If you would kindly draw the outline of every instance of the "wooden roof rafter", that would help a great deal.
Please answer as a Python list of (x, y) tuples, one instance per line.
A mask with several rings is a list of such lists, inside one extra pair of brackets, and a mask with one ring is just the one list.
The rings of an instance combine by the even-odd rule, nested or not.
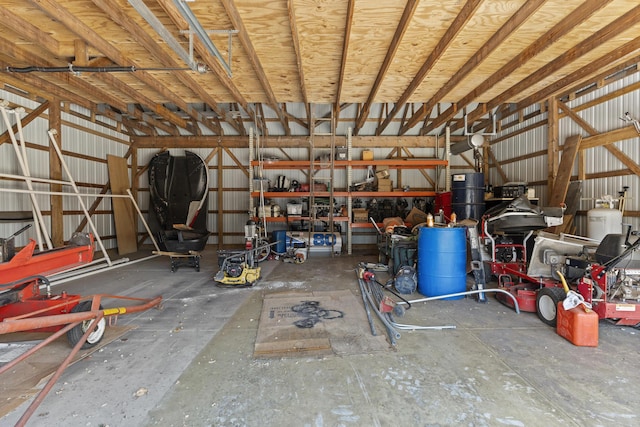
[(4, 7), (0, 6), (0, 19), (4, 25), (31, 40), (37, 40), (46, 50), (53, 52), (59, 52), (59, 44), (57, 40), (52, 37), (46, 32)]
[(339, 105), (342, 93), (347, 59), (347, 55), (349, 46), (349, 42), (353, 20), (355, 0), (348, 0), (346, 17), (345, 22), (345, 30), (344, 32), (340, 68), (336, 93), (335, 104), (338, 115), (336, 119), (338, 118), (340, 111)]
[[(161, 44), (155, 42), (146, 31), (141, 27), (120, 8), (111, 3), (100, 0), (93, 0), (94, 4), (110, 17), (116, 23), (135, 36), (137, 42), (168, 67), (176, 68), (180, 66), (169, 53), (164, 50)], [(206, 103), (217, 109), (217, 101), (204, 91), (201, 87), (188, 72), (178, 71), (178, 76), (186, 86), (199, 95)], [(209, 120), (205, 120), (201, 115), (181, 100), (175, 104), (195, 120), (210, 128), (214, 132), (218, 130)], [(199, 132), (198, 127), (190, 125), (185, 121), (183, 121), (184, 127), (174, 118), (173, 123), (179, 125), (190, 132), (196, 134)], [(149, 100), (144, 102), (150, 106), (155, 105), (153, 101)], [(115, 85), (117, 79), (112, 76), (111, 83)], [(122, 81), (119, 86), (123, 86)]]
[(307, 121), (305, 128), (310, 129), (309, 121), (310, 119), (310, 106), (307, 89), (305, 84), (304, 67), (303, 69), (300, 41), (300, 35), (297, 28), (296, 13), (294, 4), (294, 0), (287, 0), (287, 6), (290, 26), (293, 44), (296, 57), (296, 63), (298, 71), (298, 74), (302, 96), (302, 101), (305, 106)]
[[(230, 19), (233, 26), (238, 32), (239, 39), (248, 56), (249, 60), (264, 91), (267, 96), (269, 108), (272, 108), (284, 129), (286, 126), (286, 121), (277, 101), (275, 95), (252, 43), (237, 8), (233, 2), (229, 0), (221, 0), (226, 12)], [(267, 133), (266, 127), (262, 130)]]
[[(522, 91), (549, 76), (578, 58), (595, 49), (629, 28), (640, 22), (640, 5), (618, 18), (559, 56), (555, 60), (548, 63), (488, 102), (487, 109), (493, 109)], [(620, 58), (621, 51), (633, 49), (634, 41), (625, 44), (626, 48), (619, 48), (614, 51), (603, 56), (586, 67), (581, 68), (570, 74), (571, 78), (562, 78), (539, 92), (520, 101), (519, 105), (526, 104), (531, 105), (570, 85), (603, 67)], [(481, 116), (477, 114), (473, 114), (468, 117), (468, 122), (472, 123)], [(631, 53), (627, 51), (625, 55)], [(593, 65), (597, 62), (598, 66)]]
[[(217, 78), (220, 82), (231, 94), (236, 104), (242, 107), (252, 120), (255, 120), (254, 113), (249, 106), (249, 103), (241, 93), (230, 77), (214, 56), (203, 44), (197, 37), (194, 41), (194, 49), (200, 56), (209, 69)], [(180, 13), (173, 2), (169, 0), (158, 0), (163, 9), (169, 16), (174, 25), (181, 30), (188, 30), (189, 26)], [(229, 124), (241, 134), (246, 134), (240, 122), (229, 121)], [(221, 117), (225, 116), (224, 112), (216, 108), (216, 102), (211, 99), (208, 103), (213, 110)], [(205, 99), (210, 99), (210, 95), (206, 95)], [(202, 90), (196, 93), (201, 94)], [(93, 0), (97, 2), (102, 0)]]
[[(525, 64), (531, 59), (546, 49), (554, 43), (611, 1), (612, 0), (588, 0), (571, 14), (553, 27), (514, 57), (506, 64), (462, 98), (459, 100), (459, 104), (464, 105), (469, 104), (508, 75)], [(430, 132), (440, 126), (447, 121), (453, 118), (456, 112), (452, 106), (431, 122), (425, 129), (426, 132)], [(405, 127), (408, 129), (416, 125), (419, 120), (431, 111), (419, 110), (418, 114), (415, 118), (411, 118)]]
[(362, 107), (356, 120), (352, 135), (357, 135), (364, 124), (370, 112), (370, 109), (390, 67), (408, 27), (414, 15), (419, 2), (416, 0), (408, 0), (394, 34), (382, 64), (374, 81), (366, 101)]
[[(584, 93), (578, 89), (592, 85), (594, 81), (599, 81), (609, 76), (611, 78), (604, 81), (611, 83), (623, 77), (617, 74), (629, 68), (636, 67), (640, 60), (640, 55), (630, 58), (612, 68), (609, 69), (592, 77), (588, 82), (572, 86), (568, 91), (564, 91), (557, 95), (559, 102), (566, 102), (562, 99), (570, 92), (580, 92), (580, 96), (585, 95), (590, 92), (585, 91)], [(637, 90), (640, 84), (636, 84), (614, 92), (603, 97), (581, 105), (573, 110), (578, 111), (606, 101), (613, 97), (620, 96), (633, 90)], [(523, 121), (528, 121), (538, 116), (542, 116), (546, 111), (542, 107), (536, 111), (517, 118), (505, 124), (500, 125), (501, 131), (516, 126)], [(502, 114), (498, 114), (501, 121), (516, 114), (521, 114), (524, 109), (531, 106), (525, 102), (517, 104), (509, 104), (514, 108), (505, 109)], [(522, 133), (524, 129), (520, 129), (513, 133), (507, 134), (492, 140), (491, 144), (505, 140), (511, 137), (517, 133)], [(529, 130), (546, 124), (546, 120), (542, 120), (529, 126), (525, 129)], [(531, 96), (542, 100), (545, 99), (544, 93), (538, 93)], [(489, 119), (480, 125), (488, 125)], [(567, 76), (567, 80), (571, 80), (572, 76)], [(563, 114), (558, 117), (562, 118)]]
[[(135, 66), (135, 62), (120, 51), (91, 28), (77, 18), (59, 3), (52, 0), (34, 0), (33, 3), (38, 6), (41, 10), (53, 18), (61, 22), (73, 31), (75, 35), (84, 40), (88, 45), (92, 46), (117, 63)], [(176, 105), (184, 104), (179, 97), (168, 90), (165, 85), (156, 80), (151, 74), (141, 70), (134, 72), (134, 76), (151, 87), (156, 91), (176, 103)], [(168, 118), (174, 125), (175, 117)], [(181, 118), (178, 123), (186, 125)], [(153, 103), (150, 107), (154, 107)]]
[[(435, 105), (442, 101), (443, 98), (461, 82), (481, 63), (505, 41), (509, 37), (519, 28), (524, 24), (526, 20), (538, 10), (547, 0), (532, 0), (524, 3), (500, 28), (497, 32), (492, 35), (489, 39), (456, 73), (453, 78), (440, 88), (431, 99), (424, 104), (422, 110), (426, 113), (431, 111)], [(417, 124), (419, 120), (411, 120), (400, 130), (400, 134), (406, 133), (411, 127)]]
[(463, 29), (465, 25), (471, 18), (482, 2), (481, 0), (467, 0), (461, 11), (456, 17), (436, 46), (430, 54), (401, 96), (395, 103), (395, 105), (391, 112), (376, 130), (376, 135), (380, 135), (388, 125), (397, 113), (399, 108), (406, 104), (410, 97), (422, 83), (424, 79), (452, 43), (456, 37)]

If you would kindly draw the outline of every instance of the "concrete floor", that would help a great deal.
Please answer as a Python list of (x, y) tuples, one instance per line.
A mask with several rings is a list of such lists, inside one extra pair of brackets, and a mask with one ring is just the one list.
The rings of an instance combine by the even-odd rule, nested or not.
[[(638, 368), (640, 360), (639, 330), (600, 322), (598, 348), (575, 347), (530, 313), (517, 314), (490, 297), (487, 305), (468, 299), (415, 304), (402, 321), (424, 325), (455, 325), (455, 329), (403, 332), (395, 349), (366, 354), (254, 359), (253, 352), (264, 293), (291, 290), (359, 290), (354, 268), (361, 261), (376, 261), (376, 256), (311, 257), (302, 266), (272, 261), (262, 262), (263, 278), (252, 288), (229, 289), (216, 287), (211, 278), (218, 269), (214, 250), (204, 253), (200, 273), (186, 266), (171, 274), (168, 258), (158, 257), (55, 287), (54, 291), (116, 294), (139, 297), (164, 296), (164, 309), (119, 317), (119, 324), (136, 325), (136, 329), (68, 368), (30, 420), (28, 426), (340, 426), (556, 426), (635, 426), (640, 424)], [(13, 426), (26, 408), (26, 404), (0, 420), (0, 426)]]

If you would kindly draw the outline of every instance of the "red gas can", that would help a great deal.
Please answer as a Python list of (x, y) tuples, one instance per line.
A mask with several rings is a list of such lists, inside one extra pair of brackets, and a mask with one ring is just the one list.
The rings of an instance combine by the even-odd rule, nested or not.
[(558, 303), (557, 316), (557, 333), (568, 340), (576, 346), (586, 346), (597, 347), (598, 343), (598, 327), (599, 317), (594, 311), (585, 307), (581, 304), (569, 310), (565, 310), (562, 301)]

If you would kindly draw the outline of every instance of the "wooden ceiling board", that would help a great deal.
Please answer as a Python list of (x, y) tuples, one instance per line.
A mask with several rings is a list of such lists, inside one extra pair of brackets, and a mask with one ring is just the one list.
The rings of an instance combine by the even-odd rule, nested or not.
[[(246, 52), (236, 34), (232, 38), (232, 62), (230, 66), (232, 73), (231, 81), (249, 102), (266, 102), (267, 99)], [(231, 30), (235, 29), (232, 24), (223, 5), (218, 1), (198, 1), (187, 3), (202, 26), (206, 30)], [(212, 33), (209, 37), (224, 60), (228, 63), (228, 39), (227, 34), (218, 34)], [(236, 102), (232, 95), (221, 85), (208, 87), (215, 92), (211, 94), (221, 102)]]
[[(403, 12), (407, 0), (391, 0), (383, 2), (355, 2), (353, 21), (350, 34), (345, 73), (345, 77), (342, 90), (341, 102), (350, 102), (361, 103), (367, 100), (384, 60)], [(384, 83), (389, 79), (395, 77), (387, 74), (383, 80)]]
[(295, 5), (295, 18), (298, 31), (302, 62), (308, 101), (314, 103), (334, 103), (336, 95), (342, 56), (342, 48), (344, 36), (344, 26), (347, 9), (347, 0), (292, 0)]
[[(540, 80), (519, 93), (517, 98), (514, 97), (512, 102), (517, 102), (541, 90), (559, 80), (569, 75), (578, 70), (589, 67), (595, 61), (606, 55), (610, 55), (611, 52), (616, 50), (625, 43), (619, 43), (622, 41), (627, 42), (633, 40), (632, 37), (640, 37), (640, 25), (637, 25), (622, 33), (613, 40), (604, 44), (585, 55), (577, 59), (549, 77)], [(627, 57), (640, 54), (640, 43), (638, 43), (638, 47), (635, 53), (630, 53)], [(602, 71), (601, 69), (595, 69), (591, 74), (596, 74)]]
[(396, 102), (409, 85), (447, 30), (451, 23), (460, 12), (465, 2), (445, 2), (430, 0), (428, 1), (420, 1), (409, 26), (398, 49), (397, 53), (384, 80), (376, 98), (375, 102)]
[[(431, 98), (440, 87), (448, 82), (452, 77), (490, 38), (523, 5), (526, 0), (518, 1), (486, 1), (482, 3), (474, 15), (434, 66), (432, 71), (427, 76), (411, 97), (410, 101), (417, 102)], [(448, 102), (453, 101), (445, 98), (443, 101)]]
[[(405, 101), (427, 106), (432, 111), (438, 111), (434, 102), (442, 102), (440, 112), (455, 102), (459, 111), (478, 102), (519, 102), (547, 87), (555, 91), (558, 81), (588, 67), (601, 57), (608, 58), (593, 75), (622, 61), (615, 59), (619, 48), (640, 33), (638, 24), (621, 25), (620, 33), (581, 56), (559, 57), (631, 9), (640, 17), (639, 0), (611, 0), (590, 17), (487, 89), (484, 93), (467, 96), (556, 24), (575, 19), (588, 0), (547, 0), (494, 49), (487, 53), (478, 52), (522, 6), (535, 7), (532, 0), (418, 0), (390, 62), (387, 55), (409, 0), (196, 0), (187, 3), (205, 30), (232, 30), (235, 24), (243, 32), (232, 36), (232, 77), (228, 77), (216, 58), (205, 52), (199, 39), (195, 44), (195, 60), (208, 63), (210, 72), (167, 70), (188, 65), (127, 0), (0, 0), (0, 67), (53, 66), (64, 67), (79, 54), (84, 56), (83, 43), (87, 45), (89, 64), (135, 66), (139, 70), (131, 73), (84, 73), (78, 77), (68, 73), (0, 73), (0, 86), (6, 83), (32, 94), (51, 93), (81, 105), (112, 103), (112, 107), (127, 109), (129, 104), (143, 104), (145, 111), (156, 111), (148, 125), (169, 121), (182, 127), (187, 115), (167, 112), (175, 107), (188, 111), (206, 105), (225, 120), (232, 103), (251, 110), (253, 103), (279, 119), (269, 132), (291, 133), (284, 115), (278, 108), (280, 103), (366, 103), (375, 86), (374, 102), (366, 107), (362, 122), (376, 120), (382, 103), (389, 104), (386, 113), (410, 124), (397, 132), (416, 131), (419, 118), (427, 114), (426, 107), (402, 118)], [(189, 27), (172, 0), (142, 0), (164, 27), (188, 50), (188, 36), (180, 31)], [(227, 33), (209, 35), (222, 57), (229, 58)], [(453, 22), (465, 22), (441, 53), (434, 54)], [(299, 117), (288, 116), (290, 123), (305, 119), (304, 106), (295, 105), (290, 109)], [(348, 8), (354, 2), (349, 38), (345, 43)], [(555, 63), (561, 65), (539, 77), (536, 71)], [(254, 122), (245, 111), (241, 112), (244, 122)], [(465, 10), (473, 10), (468, 19), (461, 19)], [(451, 79), (469, 72), (459, 83)], [(467, 65), (481, 56), (482, 60), (472, 67)], [(424, 61), (436, 58), (427, 70)], [(340, 100), (335, 99), (341, 81)], [(230, 126), (243, 133), (233, 121)], [(626, 59), (639, 53), (627, 52)], [(80, 57), (76, 64), (87, 65)], [(587, 76), (579, 75), (588, 86)]]
[[(445, 99), (452, 102), (457, 102), (499, 70), (548, 31), (561, 21), (576, 8), (583, 4), (584, 0), (565, 0), (564, 4), (547, 2), (542, 6), (519, 28), (515, 31), (494, 51), (451, 91), (447, 95)], [(477, 99), (480, 103), (490, 100), (485, 95)]]
[[(73, 41), (75, 37), (69, 32), (67, 28), (55, 19), (50, 17), (36, 6), (27, 1), (5, 0), (0, 0), (0, 6), (4, 8), (11, 13), (30, 23), (34, 26), (38, 28), (49, 37), (56, 40), (58, 47), (54, 54), (60, 57), (73, 57)], [(15, 37), (25, 40), (27, 44), (39, 45), (38, 40), (32, 40), (22, 33), (12, 31)], [(4, 24), (0, 20), (0, 26)]]
[[(497, 84), (480, 98), (479, 102), (485, 102), (494, 98), (547, 64), (555, 61), (560, 56), (610, 23), (639, 4), (635, 1), (630, 2), (623, 0), (613, 2), (580, 25), (536, 56), (524, 64), (507, 79)], [(511, 98), (509, 102), (516, 102), (533, 92), (540, 86), (536, 84), (529, 87), (526, 91)], [(551, 81), (556, 80), (578, 67), (574, 65), (573, 67), (566, 67), (563, 75), (555, 73), (550, 77)], [(588, 53), (580, 59), (581, 63), (586, 63), (601, 56)], [(608, 46), (623, 45), (623, 40), (616, 36), (607, 44)]]
[(265, 3), (252, 0), (242, 0), (235, 2), (258, 57), (278, 102), (301, 102), (303, 98), (300, 85), (296, 55), (293, 43), (287, 5), (287, 0), (278, 0)]

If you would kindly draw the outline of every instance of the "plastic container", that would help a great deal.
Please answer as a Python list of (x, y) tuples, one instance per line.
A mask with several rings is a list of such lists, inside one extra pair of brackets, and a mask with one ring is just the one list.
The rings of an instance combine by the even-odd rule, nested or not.
[(275, 252), (278, 253), (285, 253), (287, 249), (286, 248), (286, 230), (274, 230), (272, 234), (273, 234), (273, 242), (275, 242)]
[(450, 217), (451, 213), (452, 205), (451, 207), (452, 193), (450, 192), (442, 192), (436, 193), (435, 200), (435, 212), (436, 214), (442, 209), (445, 216)]
[[(447, 228), (433, 227), (422, 227), (419, 232), (418, 239), (418, 261), (417, 276), (418, 280), (417, 287), (419, 292), (427, 297), (439, 296), (466, 291), (466, 228), (460, 227)], [(449, 300), (461, 299), (463, 296), (445, 298)]]
[(452, 175), (452, 211), (456, 213), (458, 220), (470, 218), (480, 221), (485, 210), (484, 191), (484, 173), (467, 173), (465, 174), (458, 174)]
[(587, 214), (587, 236), (588, 238), (600, 241), (608, 234), (622, 234), (622, 213), (618, 209), (602, 208), (596, 208), (588, 211)]
[(586, 308), (581, 304), (569, 310), (565, 310), (562, 301), (558, 303), (557, 316), (557, 333), (561, 336), (577, 346), (587, 346), (594, 347), (598, 346), (598, 326), (599, 318), (596, 312)]

